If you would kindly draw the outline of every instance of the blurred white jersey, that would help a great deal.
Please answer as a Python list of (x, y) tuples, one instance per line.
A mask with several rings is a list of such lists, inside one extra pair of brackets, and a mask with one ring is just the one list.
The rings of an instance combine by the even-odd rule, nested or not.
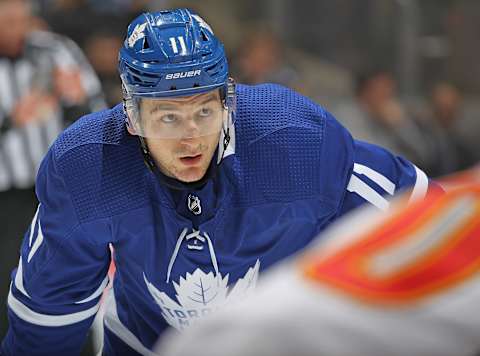
[(336, 223), (317, 244), (304, 253), (283, 263), (261, 279), (256, 294), (249, 299), (227, 310), (221, 311), (181, 334), (171, 333), (162, 339), (157, 353), (166, 356), (273, 356), (366, 355), (370, 356), (441, 355), (480, 355), (480, 167), (461, 176), (462, 186), (442, 194), (433, 193), (424, 200), (408, 205), (406, 199), (396, 202), (388, 214), (371, 208), (362, 209)]

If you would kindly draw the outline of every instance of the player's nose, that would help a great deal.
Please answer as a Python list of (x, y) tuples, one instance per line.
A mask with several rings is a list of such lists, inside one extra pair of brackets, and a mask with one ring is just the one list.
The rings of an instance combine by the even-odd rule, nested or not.
[(193, 119), (189, 119), (184, 121), (182, 129), (182, 133), (181, 138), (183, 140), (191, 140), (197, 137), (199, 137), (200, 130), (198, 124)]

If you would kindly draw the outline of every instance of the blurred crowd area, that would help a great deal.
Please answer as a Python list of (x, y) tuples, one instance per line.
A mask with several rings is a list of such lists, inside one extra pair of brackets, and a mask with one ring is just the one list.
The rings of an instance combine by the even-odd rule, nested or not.
[(186, 6), (197, 11), (210, 23), (224, 43), (230, 58), (232, 76), (242, 83), (276, 82), (296, 89), (327, 108), (358, 138), (380, 144), (410, 159), (432, 176), (440, 176), (469, 166), (479, 159), (480, 107), (480, 50), (477, 44), (480, 31), (480, 2), (473, 0), (343, 0), (331, 1), (283, 0), (245, 1), (221, 0), (185, 1), (177, 0), (39, 0), (34, 4), (39, 26), (71, 38), (82, 48), (98, 76), (108, 105), (112, 105), (122, 100), (116, 68), (117, 56), (128, 22), (142, 11)]
[[(49, 145), (61, 130), (83, 114), (121, 103), (121, 89), (117, 71), (117, 56), (129, 22), (142, 12), (178, 7), (188, 7), (198, 12), (214, 29), (218, 37), (224, 41), (229, 58), (232, 76), (240, 83), (249, 84), (268, 82), (283, 84), (299, 91), (331, 111), (351, 132), (356, 138), (379, 144), (412, 161), (434, 178), (471, 166), (480, 159), (480, 53), (480, 0), (263, 0), (201, 0), (0, 0), (0, 224), (4, 227), (0, 243), (1, 278), (0, 299), (3, 305), (8, 291), (8, 274), (17, 262), (19, 244), (37, 205), (33, 192), (35, 173)], [(5, 318), (2, 310), (0, 320), (0, 338), (4, 333)]]
[(227, 47), (233, 75), (241, 83), (277, 82), (294, 88), (326, 107), (358, 138), (380, 144), (408, 158), (435, 177), (469, 166), (479, 158), (477, 134), (480, 130), (480, 105), (477, 99), (480, 94), (480, 51), (477, 46), (480, 23), (480, 2), (473, 0), (356, 0), (319, 1), (267, 0), (261, 1), (205, 0), (201, 1), (153, 0), (38, 0), (33, 3), (37, 27), (67, 36), (82, 48), (100, 80), (107, 104), (112, 105), (122, 100), (116, 68), (117, 56), (128, 22), (142, 12), (182, 6), (196, 10), (210, 23)]

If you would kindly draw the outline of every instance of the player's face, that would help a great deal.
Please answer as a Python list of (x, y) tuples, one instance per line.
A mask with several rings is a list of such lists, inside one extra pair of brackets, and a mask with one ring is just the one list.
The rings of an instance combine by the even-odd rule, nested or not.
[[(146, 139), (151, 155), (161, 172), (166, 175), (186, 183), (198, 181), (203, 178), (209, 166), (214, 153), (217, 147), (224, 113), (218, 89), (215, 91), (188, 97), (175, 98), (164, 100), (147, 99), (142, 101), (140, 108), (144, 130), (150, 130), (156, 125), (163, 126), (154, 128), (163, 132), (174, 129), (166, 127), (177, 125), (177, 135), (167, 135), (159, 134), (154, 137), (147, 135)], [(202, 125), (212, 125), (206, 121), (214, 122), (214, 129), (203, 130)]]

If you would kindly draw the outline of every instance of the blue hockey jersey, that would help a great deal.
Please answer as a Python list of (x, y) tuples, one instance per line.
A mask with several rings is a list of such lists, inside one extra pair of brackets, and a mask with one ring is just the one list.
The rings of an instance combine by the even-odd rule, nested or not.
[(6, 355), (74, 355), (79, 353), (108, 283), (107, 272), (112, 258), (117, 272), (104, 303), (105, 355), (138, 354), (148, 355), (159, 335), (169, 326), (182, 330), (200, 318), (250, 293), (261, 271), (305, 246), (333, 220), (366, 201), (384, 210), (388, 208), (388, 196), (412, 186), (411, 199), (422, 197), (428, 188), (428, 179), (422, 171), (409, 162), (377, 146), (353, 140), (349, 133), (323, 108), (291, 90), (275, 85), (246, 86), (237, 85), (237, 116), (234, 135), (216, 174), (203, 188), (189, 191), (174, 191), (166, 188), (144, 164), (137, 137), (127, 134), (122, 106), (83, 117), (59, 136), (43, 161), (38, 175), (36, 189), (40, 204), (23, 242), (18, 268), (12, 274), (12, 283), (8, 301), (10, 329), (2, 344), (2, 352)]

